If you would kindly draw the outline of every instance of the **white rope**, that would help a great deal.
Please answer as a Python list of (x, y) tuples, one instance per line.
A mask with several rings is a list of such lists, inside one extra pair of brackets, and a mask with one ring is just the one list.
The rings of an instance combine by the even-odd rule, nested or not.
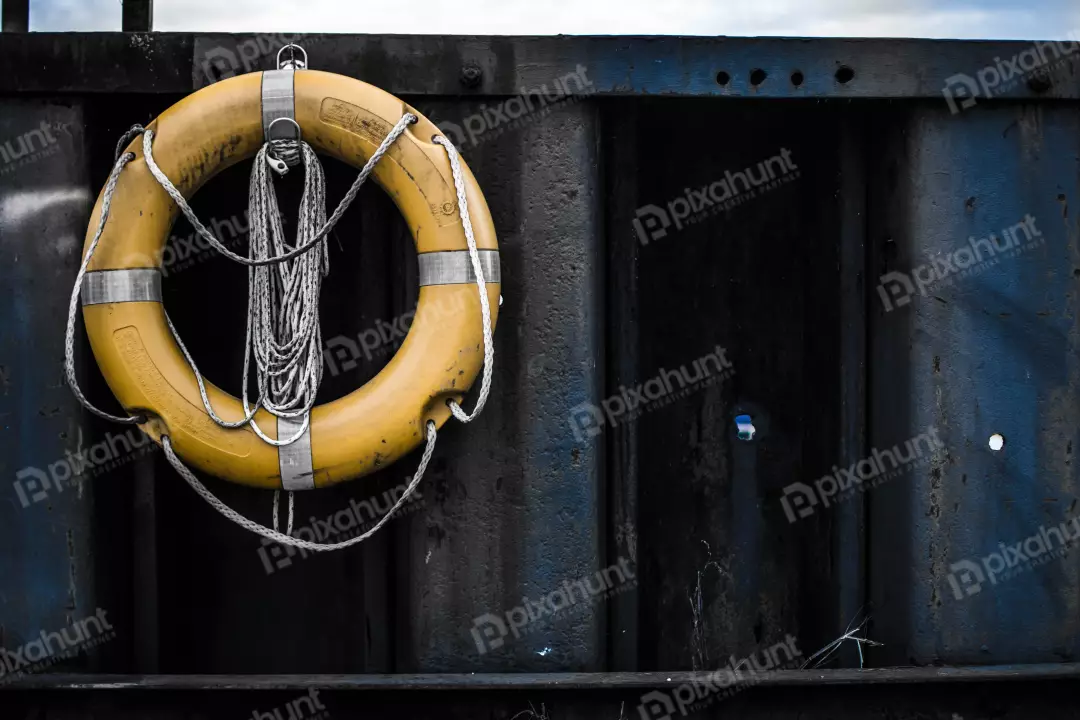
[(464, 423), (471, 422), (480, 414), (487, 400), (491, 386), (494, 356), (494, 350), (490, 309), (485, 279), (468, 210), (464, 179), (457, 150), (449, 140), (442, 136), (435, 136), (434, 142), (443, 146), (448, 154), (457, 196), (458, 205), (479, 293), (482, 317), (484, 349), (484, 362), (480, 392), (472, 413), (468, 415), (455, 400), (449, 400), (448, 404), (455, 418)]
[[(321, 332), (318, 307), (322, 278), (329, 273), (328, 249), (325, 237), (311, 251), (293, 260), (275, 265), (249, 267), (249, 297), (254, 301), (252, 349), (256, 354), (258, 388), (266, 409), (278, 417), (294, 418), (308, 413), (313, 406), (322, 375)], [(260, 258), (282, 255), (292, 249), (285, 239), (270, 167), (265, 160), (267, 149), (265, 145), (256, 157), (251, 179), (249, 199), (250, 229), (250, 256)], [(316, 230), (326, 223), (325, 178), (316, 154), (306, 143), (300, 143), (300, 152), (305, 168), (305, 186), (299, 210), (296, 246), (306, 245)]]
[[(295, 493), (292, 491), (288, 491), (288, 516), (286, 533), (284, 534), (291, 536), (294, 522), (294, 505)], [(279, 528), (279, 507), (280, 491), (275, 489), (273, 497), (273, 510), (272, 527), (276, 532)]]
[(220, 513), (228, 519), (246, 529), (278, 543), (317, 552), (322, 552), (342, 549), (364, 541), (380, 529), (410, 497), (422, 478), (433, 454), (437, 437), (435, 422), (428, 420), (427, 425), (427, 442), (416, 472), (401, 496), (394, 505), (371, 529), (356, 537), (338, 543), (320, 544), (295, 538), (259, 524), (246, 518), (224, 504), (198, 480), (191, 470), (186, 467), (173, 451), (170, 439), (167, 435), (162, 435), (162, 445), (166, 457), (170, 463), (198, 494)]
[[(828, 660), (839, 648), (844, 642), (850, 640), (855, 642), (858, 650), (860, 669), (864, 667), (863, 645), (874, 646), (880, 646), (884, 643), (869, 640), (866, 636), (866, 628), (870, 619), (870, 615), (862, 616), (863, 609), (861, 608), (849, 624), (844, 634), (826, 645), (812, 655), (802, 664), (801, 669), (818, 668)], [(863, 632), (863, 637), (856, 636), (858, 632)]]
[[(65, 350), (64, 367), (67, 381), (78, 401), (88, 410), (101, 418), (123, 424), (137, 424), (146, 420), (142, 417), (121, 417), (100, 410), (87, 399), (78, 384), (74, 364), (74, 331), (75, 319), (78, 312), (81, 289), (90, 261), (98, 245), (111, 209), (111, 203), (120, 174), (126, 164), (136, 158), (132, 152), (118, 156), (105, 187), (98, 225), (77, 273), (69, 304), (64, 345)], [(125, 139), (121, 139), (121, 149)]]
[(294, 139), (281, 138), (268, 140), (266, 144), (270, 146), (267, 156), (267, 164), (280, 175), (285, 175), (290, 167), (298, 165), (301, 161), (300, 141)]
[(379, 161), (408, 126), (417, 122), (418, 117), (410, 113), (405, 113), (368, 160), (334, 212), (323, 226), (306, 243), (291, 250), (287, 254), (261, 259), (249, 259), (232, 252), (213, 235), (198, 219), (186, 200), (156, 163), (152, 154), (153, 130), (146, 130), (143, 139), (144, 157), (151, 172), (157, 181), (176, 203), (198, 234), (222, 254), (239, 263), (246, 265), (269, 265), (285, 261), (306, 252), (312, 248), (330, 232), (351, 204), (365, 181)]

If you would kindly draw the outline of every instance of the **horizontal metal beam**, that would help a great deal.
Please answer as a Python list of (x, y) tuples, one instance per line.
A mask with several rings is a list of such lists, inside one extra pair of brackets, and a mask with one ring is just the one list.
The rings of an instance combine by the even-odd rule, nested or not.
[[(514, 690), (518, 689), (569, 690), (642, 689), (673, 687), (686, 683), (703, 682), (709, 673), (677, 671), (670, 672), (394, 674), (226, 675), (131, 675), (47, 674), (24, 676), (0, 686), (0, 693), (25, 690), (282, 690), (315, 687), (337, 690)], [(863, 669), (783, 670), (763, 673), (753, 678), (753, 687), (890, 684), (911, 684), (963, 682), (1037, 681), (1080, 678), (1080, 663), (995, 666), (882, 668)]]
[[(0, 92), (86, 92), (185, 93), (228, 75), (272, 68), (277, 50), (293, 39), (308, 50), (311, 67), (361, 78), (397, 94), (503, 96), (563, 91), (573, 95), (630, 95), (779, 98), (942, 98), (945, 86), (956, 88), (958, 74), (986, 80), (993, 98), (1080, 98), (1080, 46), (1068, 52), (1032, 42), (874, 39), (711, 38), (701, 37), (549, 37), (320, 35), (156, 33), (135, 43), (122, 33), (32, 33), (0, 37)], [(999, 63), (1021, 57), (1034, 58), (1037, 69), (1014, 76)]]

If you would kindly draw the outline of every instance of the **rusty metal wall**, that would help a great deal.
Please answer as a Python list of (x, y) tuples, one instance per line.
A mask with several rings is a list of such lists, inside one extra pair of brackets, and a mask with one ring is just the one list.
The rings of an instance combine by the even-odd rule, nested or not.
[[(871, 544), (871, 597), (878, 609), (878, 624), (892, 663), (1005, 663), (1070, 661), (1080, 648), (1076, 602), (1080, 569), (1070, 538), (1040, 533), (1076, 517), (1078, 478), (1072, 460), (1078, 429), (1076, 307), (1080, 231), (1074, 210), (1080, 182), (1080, 117), (1073, 106), (1022, 104), (974, 109), (960, 118), (937, 106), (913, 108), (887, 116), (889, 142), (877, 158), (878, 183), (872, 213), (875, 257), (883, 273), (937, 261), (935, 280), (903, 307), (875, 303), (871, 321), (873, 386), (871, 435), (875, 447), (886, 448), (933, 426), (943, 441), (909, 483), (890, 483), (871, 495), (870, 529), (880, 540)], [(1012, 244), (1003, 235), (1018, 223), (1027, 223)], [(995, 433), (1004, 437), (1004, 448), (995, 452), (988, 444)], [(1002, 549), (1033, 538), (1018, 555)], [(967, 269), (964, 247), (977, 258)]]
[[(418, 500), (362, 548), (312, 558), (266, 543), (227, 522), (193, 495), (150, 446), (124, 450), (117, 429), (88, 420), (72, 403), (61, 377), (62, 324), (90, 203), (108, 172), (116, 136), (222, 75), (270, 66), (277, 36), (101, 35), (0, 37), (0, 55), (13, 69), (0, 84), (0, 191), (0, 481), (0, 645), (12, 650), (106, 610), (109, 639), (34, 672), (73, 669), (112, 673), (439, 673), (652, 671), (713, 668), (794, 636), (804, 659), (866, 614), (875, 648), (844, 644), (834, 664), (842, 667), (1070, 662), (1076, 649), (1076, 564), (1068, 545), (1019, 557), (1002, 549), (1076, 516), (1074, 311), (1080, 170), (1079, 61), (1070, 55), (1049, 84), (1031, 78), (973, 105), (941, 97), (947, 79), (1025, 50), (1022, 43), (551, 38), (306, 38), (315, 66), (362, 77), (406, 98), (457, 141), (486, 194), (500, 235), (505, 283), (492, 399), (479, 423), (446, 428)], [(368, 187), (331, 238), (332, 272), (322, 301), (327, 366), (324, 399), (339, 397), (376, 374), (400, 342), (416, 297), (416, 263), (403, 223), (380, 190)], [(166, 256), (165, 303), (209, 378), (235, 393), (240, 375), (244, 271), (199, 247), (181, 221)], [(414, 456), (370, 479), (298, 498), (299, 526), (319, 540), (356, 531), (413, 470)], [(244, 247), (247, 167), (236, 167), (195, 198), (195, 208), (223, 238)], [(959, 269), (956, 252), (1030, 217), (1040, 233), (1029, 247)], [(270, 520), (270, 496), (209, 479), (211, 489), (250, 518)], [(935, 431), (916, 459), (885, 470), (882, 454)], [(96, 447), (83, 483), (56, 477), (78, 452)], [(109, 400), (82, 340), (80, 365), (92, 398)], [(327, 161), (333, 203), (354, 171)], [(591, 577), (605, 586), (577, 600), (568, 588)], [(29, 135), (44, 122), (64, 133)], [(37, 149), (10, 160), (28, 139)]]

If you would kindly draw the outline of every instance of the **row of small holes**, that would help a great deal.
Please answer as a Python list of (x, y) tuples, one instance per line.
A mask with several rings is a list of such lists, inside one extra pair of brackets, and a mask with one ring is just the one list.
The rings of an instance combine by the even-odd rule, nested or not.
[[(838, 82), (842, 84), (846, 84), (854, 78), (854, 70), (846, 66), (842, 66), (835, 72), (835, 77)], [(752, 70), (750, 74), (750, 82), (752, 86), (757, 87), (763, 84), (768, 76), (767, 72), (762, 69), (758, 68)], [(731, 77), (729, 73), (725, 71), (719, 71), (716, 76), (716, 81), (718, 85), (725, 86), (730, 83)], [(802, 85), (805, 80), (804, 75), (801, 71), (797, 70), (791, 73), (791, 81), (794, 86), (798, 87)]]

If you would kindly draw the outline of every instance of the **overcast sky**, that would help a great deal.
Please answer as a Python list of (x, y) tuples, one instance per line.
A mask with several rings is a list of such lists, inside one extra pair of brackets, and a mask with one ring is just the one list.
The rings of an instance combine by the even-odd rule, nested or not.
[[(356, 0), (155, 0), (154, 30), (171, 31), (398, 33), (445, 34), (639, 34), (900, 37), (1024, 39), (1075, 39), (1080, 37), (1080, 0), (469, 0), (412, 0), (403, 3)], [(31, 30), (120, 30), (120, 0), (31, 0)]]

